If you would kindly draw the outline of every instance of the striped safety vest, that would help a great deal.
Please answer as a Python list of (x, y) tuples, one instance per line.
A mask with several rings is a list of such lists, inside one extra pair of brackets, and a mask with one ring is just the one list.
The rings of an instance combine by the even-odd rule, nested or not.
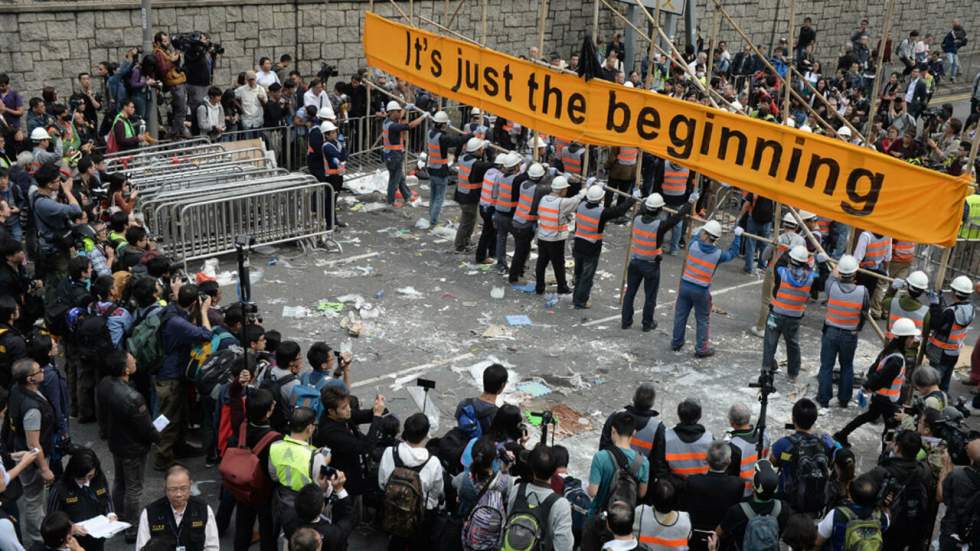
[(457, 168), (458, 172), (457, 177), (457, 188), (460, 193), (467, 194), (475, 192), (481, 188), (481, 182), (470, 182), (470, 176), (473, 166), (477, 160), (477, 158), (468, 154), (464, 154), (459, 161)]
[(804, 315), (809, 297), (813, 279), (808, 271), (806, 278), (806, 283), (801, 286), (796, 286), (791, 283), (787, 277), (791, 271), (785, 267), (779, 267), (777, 269), (781, 278), (780, 285), (777, 290), (775, 297), (771, 299), (770, 303), (773, 313), (792, 318), (800, 318)]
[[(737, 447), (740, 451), (740, 455), (739, 476), (743, 481), (745, 489), (745, 496), (751, 495), (754, 483), (755, 465), (759, 459), (756, 440), (752, 440), (740, 435), (731, 437), (730, 445)], [(766, 435), (763, 448), (763, 458), (768, 458), (771, 441)]]
[(557, 237), (560, 233), (568, 231), (568, 225), (561, 220), (560, 209), (561, 197), (555, 195), (549, 194), (541, 198), (538, 207), (538, 239), (545, 238), (545, 239)]
[[(571, 142), (562, 138), (556, 136), (553, 140), (553, 147), (556, 155), (560, 156), (563, 151), (571, 144)], [(567, 166), (565, 171), (568, 171)]]
[[(397, 124), (390, 119), (386, 119), (383, 124), (383, 148), (385, 152), (392, 151), (404, 151), (404, 140), (399, 139), (398, 143), (394, 143), (389, 129), (390, 125)], [(399, 136), (401, 139), (403, 136)]]
[(894, 240), (892, 246), (892, 261), (902, 263), (910, 263), (913, 261), (915, 248), (915, 243), (910, 241), (902, 241)]
[(958, 235), (959, 238), (974, 240), (980, 238), (980, 194), (973, 194), (966, 198), (966, 203), (968, 210), (968, 216), (966, 222), (961, 225)]
[(639, 152), (638, 148), (630, 147), (620, 147), (617, 154), (616, 159), (619, 164), (629, 166), (636, 165)]
[(514, 215), (514, 222), (518, 224), (526, 224), (538, 221), (538, 212), (532, 209), (536, 186), (540, 182), (527, 179), (521, 183), (519, 191), (519, 196)]
[(429, 168), (436, 168), (448, 165), (448, 159), (443, 156), (440, 143), (443, 133), (437, 130), (431, 130), (427, 138), (427, 155), (426, 166)]
[(900, 398), (902, 386), (905, 380), (905, 360), (904, 355), (900, 352), (895, 352), (881, 359), (876, 366), (876, 372), (881, 371), (884, 367), (886, 362), (891, 358), (897, 358), (902, 362), (902, 366), (899, 372), (889, 384), (876, 391), (875, 394), (886, 396), (892, 402), (898, 402)]
[(662, 249), (657, 246), (657, 235), (661, 221), (661, 218), (655, 218), (650, 222), (643, 222), (643, 215), (639, 215), (634, 218), (631, 233), (631, 258), (648, 261), (654, 261), (658, 256), (662, 255)]
[(865, 254), (859, 265), (863, 268), (878, 268), (885, 260), (891, 240), (889, 237), (873, 237), (875, 235), (868, 233), (871, 238), (866, 247)]
[(854, 288), (848, 292), (843, 289), (839, 281), (834, 281), (830, 287), (827, 300), (827, 307), (825, 323), (830, 326), (849, 331), (855, 331), (860, 321), (863, 303), (867, 293), (866, 289), (862, 286), (854, 284)]
[(662, 525), (656, 517), (655, 511), (650, 505), (640, 505), (637, 522), (638, 528), (638, 540), (642, 547), (651, 551), (676, 551), (689, 548), (688, 537), (691, 531), (690, 520), (684, 521), (683, 513), (678, 512), (678, 517), (673, 525)]
[(512, 199), (513, 182), (517, 175), (515, 172), (514, 174), (504, 175), (496, 179), (496, 198), (495, 207), (498, 212), (511, 213), (514, 208), (518, 203)]
[(495, 167), (487, 170), (487, 171), (484, 175), (481, 186), (481, 192), (479, 204), (484, 207), (494, 206), (496, 204), (496, 200), (495, 196), (497, 179), (502, 177), (502, 173)]
[(474, 136), (482, 140), (487, 136), (488, 128), (482, 124), (478, 122), (475, 123), (468, 123), (466, 126), (466, 130)]
[[(659, 416), (647, 418), (647, 423), (643, 428), (635, 431), (630, 441), (630, 447), (635, 451), (643, 456), (649, 456), (653, 447), (655, 437), (658, 430), (662, 423)], [(638, 419), (635, 415), (633, 419)]]
[(593, 206), (586, 202), (581, 202), (576, 211), (576, 218), (575, 237), (594, 243), (603, 239), (603, 235), (599, 228), (600, 218), (604, 208), (600, 203)]
[(699, 241), (695, 241), (689, 248), (689, 253), (684, 268), (681, 279), (695, 285), (707, 288), (712, 284), (713, 277), (722, 253), (721, 249), (716, 246), (714, 251), (710, 253), (706, 253), (703, 249), (704, 245)]
[[(958, 356), (969, 327), (973, 320), (975, 314), (973, 305), (969, 303), (961, 303), (950, 306), (954, 311), (954, 322), (947, 337), (934, 334), (929, 339), (930, 344), (942, 349), (944, 355), (954, 356)], [(966, 320), (964, 324), (958, 323), (963, 320)]]
[(898, 319), (904, 317), (912, 320), (917, 328), (921, 331), (923, 330), (923, 324), (925, 317), (929, 311), (928, 305), (920, 305), (917, 309), (910, 311), (904, 309), (901, 305), (901, 298), (897, 294), (892, 300), (890, 304), (888, 330), (886, 335), (890, 340), (894, 336), (891, 331), (894, 324)]
[(662, 192), (664, 196), (682, 196), (686, 193), (690, 170), (684, 167), (679, 167), (667, 162), (664, 167), (664, 178), (662, 186)]
[(712, 441), (712, 436), (706, 432), (696, 441), (690, 443), (682, 441), (674, 429), (670, 428), (665, 431), (665, 458), (672, 473), (684, 477), (696, 474), (704, 474), (708, 473), (707, 451)]
[(832, 221), (830, 219), (823, 217), (818, 217), (816, 220), (816, 224), (818, 229), (822, 235), (829, 235), (830, 226)]
[(561, 151), (560, 158), (565, 172), (577, 175), (581, 175), (582, 173), (585, 148), (579, 147), (576, 151), (572, 151), (570, 146), (566, 146)]

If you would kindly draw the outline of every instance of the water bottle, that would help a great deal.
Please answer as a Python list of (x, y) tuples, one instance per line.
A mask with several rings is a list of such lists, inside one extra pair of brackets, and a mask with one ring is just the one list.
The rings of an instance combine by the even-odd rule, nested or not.
[(866, 407), (867, 403), (867, 399), (865, 394), (863, 390), (860, 390), (857, 395), (857, 401), (860, 408), (863, 409)]

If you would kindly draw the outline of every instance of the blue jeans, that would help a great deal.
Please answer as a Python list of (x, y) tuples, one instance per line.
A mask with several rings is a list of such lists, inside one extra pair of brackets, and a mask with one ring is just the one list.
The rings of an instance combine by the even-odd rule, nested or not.
[(800, 371), (801, 357), (798, 333), (802, 318), (795, 318), (770, 312), (766, 324), (764, 337), (763, 358), (763, 368), (775, 365), (775, 355), (780, 336), (784, 337), (786, 347), (788, 363), (787, 374), (792, 378), (797, 377)]
[[(761, 224), (757, 222), (749, 215), (747, 222), (746, 232), (768, 238), (772, 229), (772, 222)], [(745, 272), (751, 271), (756, 252), (756, 239), (743, 239), (745, 246)], [(760, 270), (765, 269), (765, 264), (760, 256), (758, 260), (757, 265)]]
[(622, 312), (622, 325), (629, 325), (633, 323), (635, 297), (642, 282), (645, 295), (642, 316), (642, 327), (649, 327), (653, 324), (660, 279), (660, 262), (635, 259), (631, 259), (628, 267), (627, 286), (624, 298)]
[(430, 173), (430, 195), (429, 218), (430, 223), (433, 227), (437, 224), (440, 212), (443, 206), (448, 182), (448, 176), (438, 176)]
[(667, 254), (672, 254), (679, 249), (680, 241), (684, 234), (684, 223), (675, 224), (670, 231), (670, 237), (669, 246), (666, 251)]
[(579, 254), (573, 254), (574, 262), (574, 285), (573, 302), (574, 306), (584, 307), (589, 300), (592, 287), (599, 260), (599, 255), (590, 256)]
[(829, 231), (830, 235), (829, 243), (832, 249), (831, 253), (831, 257), (839, 260), (844, 253), (846, 252), (850, 233), (850, 227), (844, 224), (837, 222), (833, 222)]
[(817, 400), (822, 405), (828, 404), (833, 394), (833, 369), (838, 360), (841, 367), (841, 374), (838, 386), (838, 399), (840, 404), (846, 404), (851, 400), (853, 389), (853, 362), (858, 340), (858, 335), (856, 331), (848, 331), (826, 325), (821, 341), (820, 362), (820, 370), (818, 376), (818, 382), (819, 386)]
[(512, 215), (498, 211), (494, 215), (493, 220), (496, 232), (496, 240), (495, 249), (498, 270), (505, 270), (508, 268), (507, 261), (506, 248), (508, 235), (511, 233), (512, 219)]
[(673, 336), (671, 343), (672, 349), (678, 349), (684, 345), (686, 327), (686, 323), (692, 307), (695, 311), (696, 327), (696, 352), (702, 352), (708, 350), (709, 328), (709, 319), (711, 300), (709, 289), (682, 280), (679, 287), (674, 319)]
[(959, 63), (958, 54), (953, 52), (947, 52), (944, 54), (946, 62), (946, 66), (945, 71), (948, 76), (952, 79), (957, 77), (959, 73)]
[(387, 189), (387, 202), (392, 205), (395, 201), (396, 190), (401, 191), (403, 199), (406, 203), (412, 198), (405, 182), (405, 176), (403, 170), (403, 152), (390, 152), (386, 154), (385, 163), (389, 173), (389, 179)]

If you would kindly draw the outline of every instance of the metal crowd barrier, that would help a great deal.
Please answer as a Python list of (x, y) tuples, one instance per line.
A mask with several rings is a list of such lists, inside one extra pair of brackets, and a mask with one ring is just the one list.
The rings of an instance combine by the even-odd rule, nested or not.
[(287, 176), (289, 172), (282, 168), (270, 169), (263, 168), (241, 171), (202, 175), (195, 175), (167, 182), (155, 188), (153, 192), (140, 196), (139, 208), (146, 220), (151, 220), (157, 207), (177, 198), (192, 195), (199, 195), (221, 189), (228, 184), (239, 186), (251, 185), (258, 179)]
[(268, 166), (269, 163), (262, 148), (246, 148), (237, 150), (188, 156), (175, 157), (161, 162), (134, 167), (125, 171), (131, 180), (147, 176), (169, 174), (185, 170), (194, 170), (213, 165), (233, 162), (241, 160), (254, 160), (257, 166)]
[(158, 151), (138, 151), (130, 155), (106, 160), (107, 173), (127, 172), (140, 167), (174, 162), (183, 157), (194, 156), (211, 153), (219, 153), (225, 150), (219, 144), (199, 143), (184, 147)]

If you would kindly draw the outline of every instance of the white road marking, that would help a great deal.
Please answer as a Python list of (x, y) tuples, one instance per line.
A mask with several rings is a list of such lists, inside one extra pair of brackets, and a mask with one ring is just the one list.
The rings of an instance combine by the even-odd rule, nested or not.
[(404, 369), (394, 372), (356, 382), (352, 384), (352, 388), (356, 388), (369, 385), (389, 379), (396, 379), (404, 375), (411, 374), (417, 375), (430, 369), (459, 361), (466, 360), (474, 357), (474, 353), (465, 353), (454, 357), (438, 360), (425, 364)]
[[(718, 296), (735, 290), (762, 283), (762, 279), (748, 282), (729, 287), (716, 291), (712, 291), (712, 297)], [(621, 314), (617, 314), (605, 318), (594, 320), (579, 325), (585, 327), (606, 323), (610, 321), (621, 319)], [(666, 301), (657, 305), (655, 310), (665, 306), (669, 306), (673, 304), (673, 301)]]

